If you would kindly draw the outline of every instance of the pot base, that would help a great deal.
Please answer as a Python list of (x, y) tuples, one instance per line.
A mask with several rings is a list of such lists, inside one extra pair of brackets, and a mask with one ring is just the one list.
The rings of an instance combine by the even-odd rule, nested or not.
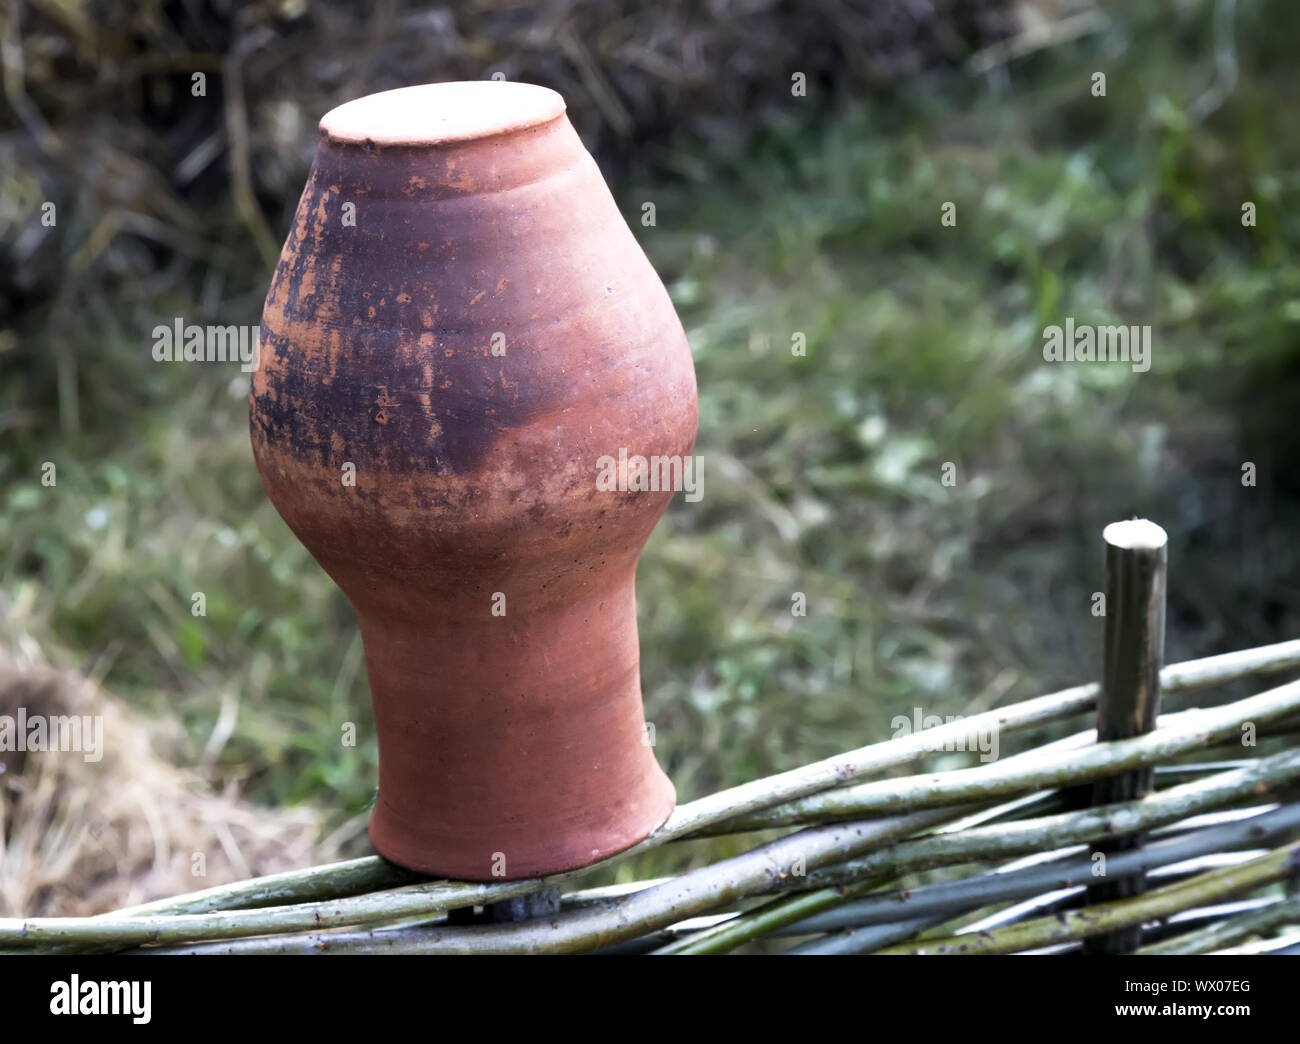
[(540, 847), (533, 841), (529, 852), (513, 854), (485, 846), (482, 852), (467, 851), (463, 834), (454, 833), (442, 838), (430, 835), (427, 828), (402, 828), (384, 804), (382, 793), (369, 821), (368, 834), (375, 850), (389, 862), (429, 876), (461, 881), (484, 882), (523, 880), (581, 869), (617, 855), (640, 842), (665, 823), (675, 809), (676, 791), (668, 777), (659, 770), (644, 799), (638, 803), (635, 816), (624, 809), (610, 814), (612, 825), (581, 832), (558, 828), (551, 844)]

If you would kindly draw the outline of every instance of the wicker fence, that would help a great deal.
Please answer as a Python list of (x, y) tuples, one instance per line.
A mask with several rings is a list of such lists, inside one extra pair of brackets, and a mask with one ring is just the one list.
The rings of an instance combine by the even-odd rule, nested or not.
[[(600, 888), (574, 888), (594, 867), (545, 879), (488, 883), (430, 881), (373, 857), (256, 879), (94, 917), (0, 919), (0, 949), (11, 952), (278, 953), (720, 953), (756, 942), (792, 953), (1013, 953), (1031, 951), (1116, 953), (1276, 952), (1300, 946), (1300, 754), (1285, 738), (1300, 720), (1300, 680), (1230, 703), (1160, 715), (1159, 698), (1300, 667), (1300, 640), (1161, 667), (1164, 623), (1164, 533), (1149, 523), (1122, 523), (1106, 529), (1105, 649), (1103, 679), (861, 748), (681, 805), (661, 829), (602, 868), (658, 846), (718, 835), (750, 835), (753, 848), (667, 878)], [(1011, 746), (1034, 730), (1093, 715), (1097, 726), (969, 768), (888, 777), (945, 749), (974, 750), (991, 734)]]

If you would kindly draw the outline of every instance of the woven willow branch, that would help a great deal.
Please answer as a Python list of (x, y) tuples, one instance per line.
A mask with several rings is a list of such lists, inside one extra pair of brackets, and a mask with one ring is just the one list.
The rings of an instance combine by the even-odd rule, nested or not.
[(966, 862), (1046, 851), (1173, 823), (1186, 817), (1219, 808), (1232, 801), (1257, 798), (1300, 776), (1300, 749), (1259, 760), (1248, 767), (1219, 774), (1129, 802), (995, 826), (975, 827), (954, 833), (907, 840), (880, 851), (832, 866), (817, 874), (817, 881), (827, 887), (782, 899), (697, 936), (662, 949), (662, 953), (722, 953), (771, 932), (863, 896), (879, 887), (881, 877)]
[(1218, 923), (1141, 948), (1136, 952), (1141, 955), (1204, 954), (1238, 943), (1259, 932), (1270, 930), (1284, 924), (1300, 924), (1300, 896), (1278, 900), (1258, 910), (1227, 919)]
[(1149, 766), (1188, 752), (1233, 739), (1240, 740), (1243, 725), (1257, 726), (1278, 721), (1300, 710), (1300, 682), (1294, 682), (1228, 706), (1177, 715), (1178, 723), (1135, 738), (1097, 745), (1082, 753), (1070, 750), (1043, 754), (1028, 752), (1039, 764), (1030, 771), (1016, 758), (984, 766), (929, 774), (900, 780), (879, 780), (826, 792), (726, 821), (726, 832), (763, 829), (945, 805), (967, 800), (1002, 797), (1048, 787), (1088, 782), (1123, 771)]
[[(995, 903), (1019, 900), (1061, 889), (1074, 888), (1095, 882), (1093, 860), (1087, 854), (1058, 862), (920, 887), (905, 893), (876, 894), (834, 910), (791, 925), (781, 934), (808, 934), (896, 922), (901, 915), (918, 918), (954, 917)], [(1300, 827), (1300, 804), (1295, 804), (1234, 823), (1205, 829), (1110, 856), (1106, 863), (1106, 880), (1119, 879), (1207, 854), (1261, 846)], [(852, 930), (801, 946), (790, 952), (808, 954), (869, 952), (885, 943), (869, 944), (854, 938), (866, 933)]]
[(114, 919), (133, 916), (199, 914), (221, 909), (234, 910), (301, 903), (321, 902), (423, 882), (424, 876), (397, 866), (381, 858), (372, 856), (260, 877), (122, 909), (98, 916)]
[(1190, 906), (1204, 904), (1300, 874), (1300, 840), (1247, 863), (1202, 874), (1182, 883), (1155, 890), (1140, 897), (1102, 904), (985, 932), (935, 939), (876, 950), (876, 954), (1002, 954), (1038, 948), (1062, 942), (1085, 938), (1116, 929), (1171, 915)]
[[(811, 765), (747, 784), (680, 806), (661, 830), (624, 854), (630, 855), (669, 840), (686, 837), (737, 817), (850, 783), (866, 775), (900, 767), (932, 753), (935, 747), (965, 741), (997, 728), (1002, 735), (1059, 720), (1095, 709), (1099, 684), (1089, 683), (896, 739), (863, 747)], [(1266, 672), (1300, 666), (1300, 639), (1167, 666), (1160, 674), (1162, 690), (1169, 694), (1198, 689)]]

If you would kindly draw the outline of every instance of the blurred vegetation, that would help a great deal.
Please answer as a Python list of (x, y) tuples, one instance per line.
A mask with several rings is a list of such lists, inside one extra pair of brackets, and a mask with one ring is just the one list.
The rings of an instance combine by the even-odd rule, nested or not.
[[(674, 503), (646, 549), (638, 579), (643, 685), (660, 757), (684, 799), (890, 736), (894, 714), (970, 712), (1097, 676), (1102, 622), (1089, 611), (1101, 578), (1100, 530), (1109, 520), (1145, 514), (1170, 532), (1169, 661), (1300, 635), (1300, 484), (1289, 459), (1300, 400), (1300, 133), (1293, 118), (1300, 88), (1292, 69), (1300, 12), (1279, 0), (1239, 8), (1232, 39), (1214, 35), (1214, 3), (1116, 6), (1103, 27), (976, 75), (949, 62), (859, 95), (818, 85), (766, 113), (754, 135), (709, 141), (687, 126), (661, 145), (654, 169), (625, 168), (614, 194), (673, 296), (689, 332), (699, 376), (705, 499)], [(269, 274), (250, 232), (226, 209), (205, 215), (201, 245), (170, 253), (138, 238), (119, 278), (77, 261), (95, 230), (62, 229), (57, 305), (2, 352), (0, 582), (5, 639), (65, 650), (138, 707), (185, 722), (197, 761), (206, 747), (213, 775), (268, 803), (318, 802), (343, 817), (363, 813), (374, 796), (374, 741), (340, 748), (339, 722), (353, 720), (371, 736), (363, 660), (351, 609), (281, 522), (263, 494), (248, 450), (246, 380), (235, 368), (154, 365), (146, 334), (157, 321), (256, 323)], [(1081, 323), (1152, 325), (1153, 367), (1143, 375), (1117, 364), (1044, 365), (1040, 330), (1069, 316)], [(1215, 48), (1238, 69), (1216, 107), (1206, 92), (1227, 67)], [(13, 212), (23, 168), (6, 169), (5, 206)], [(676, 852), (649, 856), (639, 873), (665, 870)], [(57, 464), (58, 487), (41, 487), (41, 462)], [(279, 236), (295, 199), (283, 198), (273, 227)], [(207, 617), (191, 617), (190, 596), (206, 593)], [(1107, 73), (1106, 97), (1090, 94), (1092, 72)], [(791, 616), (793, 592), (807, 594), (808, 616)], [(956, 203), (957, 227), (940, 226), (943, 203)], [(1242, 227), (1241, 206), (1256, 203), (1258, 226)], [(1257, 464), (1258, 485), (1242, 487), (1245, 461)], [(656, 203), (656, 226), (639, 222), (645, 200)], [(956, 464), (957, 485), (940, 484), (943, 463)], [(793, 334), (806, 335), (806, 357), (791, 354)]]

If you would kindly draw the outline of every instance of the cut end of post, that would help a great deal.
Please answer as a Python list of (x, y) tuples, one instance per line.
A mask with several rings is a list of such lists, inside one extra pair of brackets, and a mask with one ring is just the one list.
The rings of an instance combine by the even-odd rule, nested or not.
[(1103, 539), (1111, 546), (1126, 550), (1159, 550), (1167, 545), (1167, 534), (1161, 526), (1147, 519), (1134, 519), (1111, 523), (1103, 531)]

